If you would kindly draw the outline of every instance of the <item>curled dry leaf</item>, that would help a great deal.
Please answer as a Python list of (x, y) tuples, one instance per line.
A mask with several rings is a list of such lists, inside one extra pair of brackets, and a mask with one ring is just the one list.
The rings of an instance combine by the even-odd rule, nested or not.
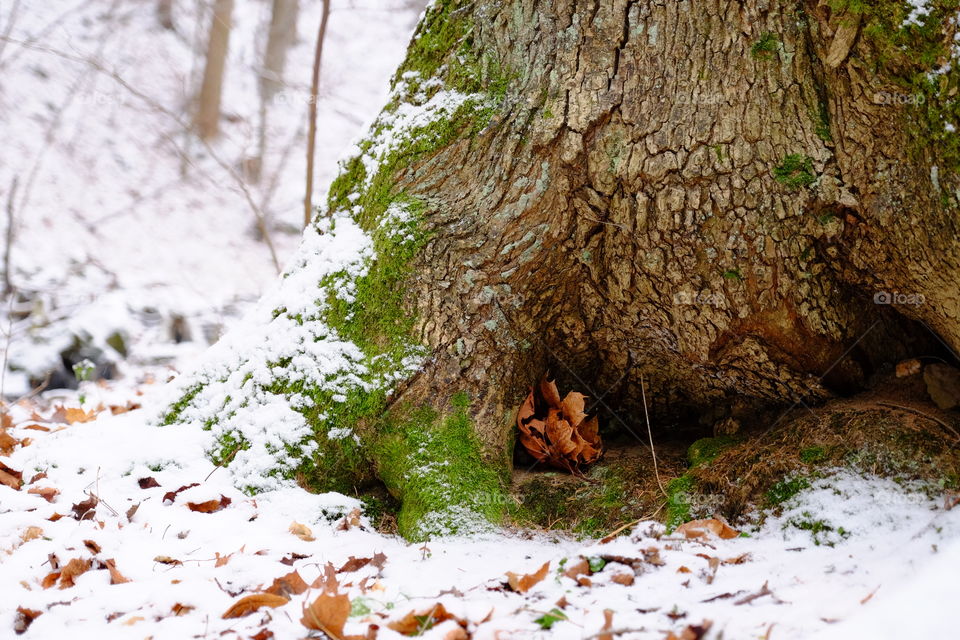
[(203, 513), (212, 513), (220, 510), (230, 505), (232, 501), (231, 499), (225, 496), (221, 495), (220, 500), (216, 499), (198, 503), (188, 501), (187, 506), (191, 511)]
[(265, 593), (251, 595), (240, 599), (231, 606), (222, 616), (223, 619), (238, 618), (248, 615), (263, 607), (267, 607), (274, 608), (285, 605), (290, 599), (275, 594)]
[(0, 461), (0, 484), (5, 485), (15, 490), (19, 490), (23, 484), (22, 473), (17, 471)]
[(19, 635), (25, 632), (36, 618), (42, 615), (42, 611), (34, 610), (23, 607), (17, 607), (16, 614), (14, 621), (14, 630)]
[(545, 376), (536, 388), (532, 389), (517, 413), (517, 425), (520, 432), (520, 440), (525, 449), (537, 460), (558, 468), (576, 472), (583, 466), (593, 463), (601, 456), (602, 443), (599, 435), (597, 417), (587, 417), (585, 410), (586, 395), (576, 392), (570, 392), (561, 400), (556, 384)]
[(87, 571), (91, 568), (91, 561), (74, 558), (69, 561), (62, 569), (60, 573), (60, 588), (63, 589), (75, 586), (75, 579)]
[(20, 441), (7, 433), (6, 428), (0, 428), (0, 455), (9, 456), (20, 442)]
[(530, 574), (518, 574), (511, 572), (507, 572), (508, 583), (513, 591), (520, 593), (525, 593), (545, 578), (549, 570), (550, 563), (548, 560), (537, 572)]
[(154, 477), (150, 477), (140, 478), (138, 481), (139, 488), (144, 490), (161, 486)]
[(55, 497), (60, 493), (58, 489), (50, 487), (33, 487), (28, 490), (29, 494), (39, 495), (47, 501), (47, 502), (52, 503)]
[(181, 492), (196, 486), (199, 486), (199, 483), (193, 483), (186, 485), (182, 486), (177, 489), (173, 491), (168, 492), (164, 494), (162, 502), (165, 503), (169, 502), (172, 504), (176, 499), (177, 495)]
[(174, 604), (171, 608), (171, 612), (177, 617), (185, 615), (195, 609), (195, 607), (190, 605), (185, 605), (179, 602)]
[(362, 513), (359, 508), (355, 508), (347, 514), (339, 523), (336, 530), (349, 530), (349, 529), (362, 526), (360, 518)]
[(584, 575), (590, 576), (591, 572), (588, 559), (581, 556), (579, 560), (569, 565), (563, 575), (574, 580), (577, 580), (579, 576)]
[(183, 564), (182, 562), (176, 559), (169, 556), (159, 555), (152, 559), (156, 562), (163, 564), (174, 566)]
[(271, 587), (266, 590), (267, 593), (278, 595), (289, 598), (294, 595), (299, 595), (303, 593), (308, 589), (308, 585), (302, 578), (297, 571), (293, 571), (275, 579)]
[(110, 573), (111, 581), (111, 585), (121, 584), (131, 582), (131, 580), (122, 575), (116, 567), (115, 559), (109, 559), (104, 562), (104, 565)]
[(704, 620), (700, 625), (689, 625), (680, 631), (679, 635), (672, 632), (669, 633), (666, 640), (702, 640), (706, 635), (712, 625), (711, 620)]
[(91, 493), (88, 499), (79, 503), (73, 505), (72, 509), (75, 520), (90, 520), (94, 518), (96, 506), (99, 504), (99, 499)]
[[(421, 610), (410, 611), (400, 619), (387, 623), (388, 628), (407, 636), (420, 636), (427, 630), (447, 620), (454, 620), (461, 628), (461, 632), (467, 625), (467, 621), (459, 618), (449, 613), (442, 604), (439, 603), (431, 607)], [(456, 634), (456, 628), (450, 632)], [(455, 635), (452, 637), (466, 637), (459, 635)]]
[(702, 538), (712, 534), (722, 539), (729, 539), (737, 537), (739, 533), (721, 520), (711, 519), (694, 520), (681, 525), (675, 530), (675, 533), (681, 534), (688, 538)]
[(293, 521), (289, 528), (289, 532), (303, 540), (309, 542), (315, 541), (310, 528), (305, 525)]

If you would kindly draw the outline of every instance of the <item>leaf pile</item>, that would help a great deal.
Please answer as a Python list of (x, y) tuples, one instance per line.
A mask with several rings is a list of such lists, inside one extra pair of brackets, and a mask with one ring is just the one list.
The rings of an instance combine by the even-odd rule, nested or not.
[(584, 410), (586, 395), (571, 390), (562, 400), (555, 382), (544, 376), (539, 385), (532, 390), (517, 412), (517, 425), (520, 432), (520, 441), (528, 452), (539, 462), (575, 473), (581, 468), (598, 460), (602, 452), (602, 444), (598, 429), (597, 416), (588, 417)]

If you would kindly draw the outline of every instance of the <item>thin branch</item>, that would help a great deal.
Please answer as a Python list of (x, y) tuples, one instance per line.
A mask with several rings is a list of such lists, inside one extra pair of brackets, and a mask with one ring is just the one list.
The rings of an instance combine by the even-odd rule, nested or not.
[(642, 371), (640, 376), (642, 397), (645, 417), (655, 474), (658, 485), (665, 498), (668, 495), (661, 481), (658, 470), (658, 465), (652, 434), (651, 424), (649, 417), (645, 392), (645, 383)]
[(12, 295), (14, 289), (11, 277), (11, 256), (15, 232), (15, 211), (14, 202), (19, 180), (19, 176), (15, 176), (12, 181), (6, 206), (7, 222), (5, 233), (5, 248), (3, 264), (4, 274), (3, 276), (4, 280), (3, 296)]
[[(47, 47), (32, 45), (27, 42), (6, 38), (10, 42), (41, 51), (69, 60), (86, 64), (114, 80), (122, 87), (157, 111), (168, 117), (185, 130), (190, 130), (189, 124), (185, 122), (176, 114), (149, 96), (143, 93), (131, 85), (117, 73), (107, 68), (97, 60), (74, 55)], [(207, 140), (198, 138), (211, 158), (233, 179), (243, 195), (245, 200), (256, 218), (257, 226), (270, 253), (272, 261), (278, 273), (281, 268), (273, 242), (268, 230), (264, 214), (255, 202), (250, 192), (242, 178), (233, 167), (219, 156)]]
[(316, 138), (317, 103), (318, 97), (320, 72), (322, 53), (327, 27), (330, 10), (330, 0), (323, 0), (323, 11), (317, 38), (313, 68), (309, 109), (309, 123), (307, 153), (306, 186), (304, 201), (304, 228), (308, 227), (312, 219), (312, 208), (314, 161)]

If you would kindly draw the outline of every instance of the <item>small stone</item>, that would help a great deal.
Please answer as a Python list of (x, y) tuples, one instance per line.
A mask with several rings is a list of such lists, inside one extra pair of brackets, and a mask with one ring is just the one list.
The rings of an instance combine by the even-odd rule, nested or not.
[(914, 375), (920, 372), (922, 367), (921, 363), (918, 359), (914, 358), (913, 359), (903, 360), (896, 365), (896, 377), (901, 378)]
[(945, 410), (960, 406), (960, 370), (945, 364), (932, 364), (925, 367), (923, 377), (927, 387), (928, 394), (940, 409)]

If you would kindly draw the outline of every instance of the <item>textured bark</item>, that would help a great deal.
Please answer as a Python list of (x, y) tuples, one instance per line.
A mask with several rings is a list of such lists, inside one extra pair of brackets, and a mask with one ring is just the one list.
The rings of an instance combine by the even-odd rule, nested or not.
[[(492, 457), (507, 452), (515, 409), (530, 384), (548, 368), (569, 386), (597, 395), (613, 390), (603, 403), (613, 424), (637, 412), (641, 374), (658, 424), (721, 411), (749, 417), (756, 407), (821, 399), (855, 390), (882, 364), (939, 345), (960, 349), (960, 274), (954, 177), (936, 174), (936, 150), (922, 150), (909, 134), (909, 107), (876, 100), (876, 93), (894, 89), (870, 68), (868, 45), (848, 20), (813, 2), (613, 0), (609, 2), (509, 0), (466, 5), (472, 16), (472, 44), (513, 74), (506, 100), (494, 122), (476, 138), (459, 140), (401, 174), (396, 186), (430, 204), (425, 218), (434, 236), (417, 258), (407, 301), (419, 319), (417, 334), (435, 355), (421, 373), (399, 390), (394, 399), (435, 405), (454, 391), (466, 389), (474, 400), (476, 428)], [(777, 180), (774, 170), (790, 157), (809, 158), (818, 182), (791, 187)], [(879, 291), (922, 297), (923, 305), (875, 305)], [(751, 48), (772, 34), (777, 50), (752, 56)]]

